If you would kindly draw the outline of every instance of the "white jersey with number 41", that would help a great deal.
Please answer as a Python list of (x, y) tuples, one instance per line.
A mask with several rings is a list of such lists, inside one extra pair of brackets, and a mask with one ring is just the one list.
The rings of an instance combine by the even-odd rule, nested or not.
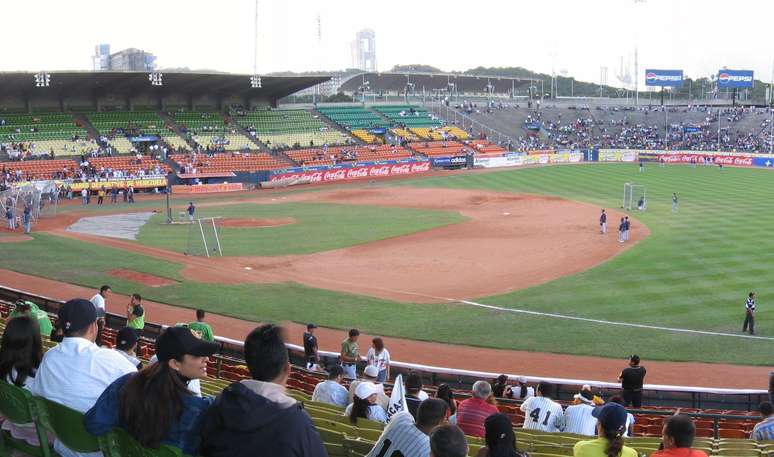
[(564, 421), (563, 409), (559, 404), (548, 398), (542, 397), (531, 397), (524, 402), (520, 408), (525, 414), (525, 416), (523, 428), (539, 430), (549, 432), (558, 432), (562, 429)]

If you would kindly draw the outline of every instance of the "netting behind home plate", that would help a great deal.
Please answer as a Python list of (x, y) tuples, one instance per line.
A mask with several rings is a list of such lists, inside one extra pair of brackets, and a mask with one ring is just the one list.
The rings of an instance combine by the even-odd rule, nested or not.
[(15, 218), (20, 218), (24, 211), (25, 207), (30, 206), (32, 221), (37, 221), (41, 216), (49, 214), (56, 214), (59, 196), (57, 187), (55, 181), (35, 181), (15, 184), (11, 188), (0, 192), (0, 208), (2, 211), (2, 218), (5, 223), (9, 207), (11, 209)]

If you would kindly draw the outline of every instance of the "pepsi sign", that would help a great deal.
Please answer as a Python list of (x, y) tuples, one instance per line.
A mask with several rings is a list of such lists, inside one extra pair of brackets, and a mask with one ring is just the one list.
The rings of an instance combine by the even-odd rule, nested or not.
[(665, 70), (647, 69), (645, 77), (646, 82), (646, 86), (671, 87), (681, 87), (683, 83), (683, 70)]
[(749, 70), (733, 70), (724, 69), (719, 70), (717, 78), (718, 82), (718, 87), (723, 88), (740, 88), (753, 87), (753, 71)]

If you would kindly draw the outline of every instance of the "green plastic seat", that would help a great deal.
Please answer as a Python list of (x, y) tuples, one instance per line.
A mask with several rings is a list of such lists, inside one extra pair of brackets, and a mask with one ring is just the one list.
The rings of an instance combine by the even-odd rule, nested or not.
[(180, 457), (184, 455), (181, 450), (172, 446), (162, 445), (157, 449), (153, 449), (144, 447), (139, 443), (124, 430), (119, 428), (114, 428), (107, 436), (107, 445), (103, 452), (106, 457)]
[(347, 448), (349, 457), (362, 457), (368, 454), (373, 448), (375, 444), (375, 441), (366, 440), (359, 438), (346, 437), (344, 441), (344, 446)]
[(40, 447), (32, 446), (24, 441), (13, 438), (9, 433), (4, 431), (0, 436), (0, 454), (9, 455), (8, 448), (15, 449), (25, 454), (40, 457), (48, 457), (54, 454), (44, 427), (37, 419), (39, 415), (36, 408), (37, 406), (31, 394), (26, 390), (0, 380), (0, 412), (6, 419), (16, 424), (24, 424), (35, 423), (36, 433), (40, 443)]
[(39, 417), (42, 424), (50, 431), (55, 434), (58, 440), (68, 448), (73, 451), (82, 453), (99, 451), (108, 447), (104, 438), (91, 435), (86, 430), (84, 424), (84, 414), (52, 401), (39, 397), (34, 397), (38, 410), (40, 413)]

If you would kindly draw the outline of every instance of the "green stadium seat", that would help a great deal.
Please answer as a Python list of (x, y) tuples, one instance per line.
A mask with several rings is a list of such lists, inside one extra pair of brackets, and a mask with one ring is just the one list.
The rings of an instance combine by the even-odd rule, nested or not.
[(180, 457), (184, 455), (181, 450), (172, 446), (162, 445), (157, 449), (153, 449), (144, 447), (128, 434), (127, 432), (120, 428), (115, 428), (107, 435), (105, 447), (103, 453), (105, 457)]
[(0, 413), (5, 419), (17, 424), (25, 424), (34, 423), (40, 445), (39, 447), (32, 446), (24, 441), (12, 437), (9, 432), (3, 431), (0, 435), (0, 454), (9, 456), (11, 448), (28, 455), (40, 457), (48, 457), (55, 454), (49, 443), (47, 434), (41, 422), (37, 420), (38, 415), (36, 404), (31, 394), (26, 390), (0, 380)]
[(46, 429), (56, 435), (57, 439), (70, 449), (76, 452), (96, 452), (108, 448), (108, 444), (106, 438), (93, 436), (87, 432), (83, 423), (84, 419), (84, 414), (74, 410), (65, 406), (40, 397), (34, 397), (38, 410), (40, 413), (39, 418)]

